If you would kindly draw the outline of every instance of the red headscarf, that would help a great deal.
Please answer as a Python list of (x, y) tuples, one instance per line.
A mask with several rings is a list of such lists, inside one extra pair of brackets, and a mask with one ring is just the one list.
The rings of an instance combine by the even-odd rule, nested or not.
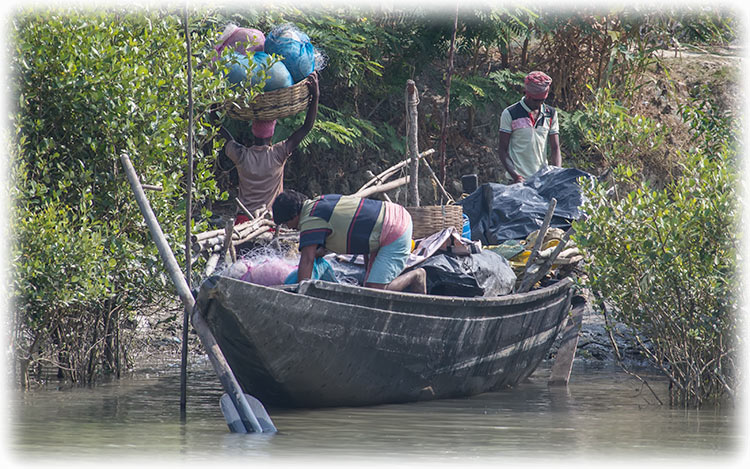
[(254, 136), (260, 138), (270, 138), (273, 136), (276, 124), (276, 120), (256, 120), (252, 122), (252, 127), (251, 129)]
[(544, 99), (548, 96), (549, 90), (552, 80), (548, 75), (540, 71), (533, 71), (526, 76), (524, 81), (525, 83), (525, 91), (527, 96), (534, 99)]

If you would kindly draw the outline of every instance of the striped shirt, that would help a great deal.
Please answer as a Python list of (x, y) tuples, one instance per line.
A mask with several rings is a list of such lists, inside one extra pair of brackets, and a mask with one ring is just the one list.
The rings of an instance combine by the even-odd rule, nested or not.
[(500, 132), (510, 133), (509, 156), (519, 174), (526, 178), (530, 177), (540, 169), (547, 166), (547, 142), (548, 136), (560, 133), (556, 109), (543, 103), (536, 121), (531, 116), (531, 111), (523, 100), (506, 108), (501, 115)]
[(320, 245), (331, 251), (341, 254), (365, 254), (375, 252), (382, 246), (388, 244), (403, 234), (411, 220), (407, 211), (399, 205), (376, 200), (336, 194), (328, 194), (305, 202), (301, 211), (299, 225), (300, 236), (299, 249), (312, 245)]

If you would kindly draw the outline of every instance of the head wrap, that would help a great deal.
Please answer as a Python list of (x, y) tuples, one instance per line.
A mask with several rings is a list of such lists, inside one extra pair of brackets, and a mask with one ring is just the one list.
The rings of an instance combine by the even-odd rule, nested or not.
[(525, 92), (528, 97), (535, 99), (544, 99), (547, 97), (552, 80), (548, 75), (540, 71), (533, 71), (526, 76), (524, 81), (525, 83)]
[(270, 138), (273, 136), (276, 123), (276, 120), (255, 120), (252, 124), (252, 132), (255, 137), (262, 138)]

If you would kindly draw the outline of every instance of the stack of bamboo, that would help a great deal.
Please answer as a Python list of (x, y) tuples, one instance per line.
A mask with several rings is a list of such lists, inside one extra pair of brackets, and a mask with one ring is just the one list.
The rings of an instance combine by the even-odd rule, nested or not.
[(214, 230), (196, 234), (191, 237), (194, 260), (201, 256), (207, 257), (206, 276), (211, 275), (223, 257), (226, 264), (236, 261), (236, 253), (235, 248), (246, 243), (252, 243), (261, 245), (268, 244), (274, 241), (297, 241), (297, 231), (282, 228), (278, 228), (270, 218), (259, 217), (237, 225), (233, 225), (233, 220), (229, 220), (226, 228)]
[[(231, 236), (232, 242), (235, 246), (247, 242), (255, 240), (263, 240), (270, 241), (273, 236), (272, 228), (275, 224), (272, 220), (265, 218), (257, 218), (234, 226), (231, 232)], [(226, 229), (218, 229), (192, 235), (192, 249), (195, 254), (206, 252), (210, 253), (213, 252), (221, 251), (225, 243), (226, 237)]]

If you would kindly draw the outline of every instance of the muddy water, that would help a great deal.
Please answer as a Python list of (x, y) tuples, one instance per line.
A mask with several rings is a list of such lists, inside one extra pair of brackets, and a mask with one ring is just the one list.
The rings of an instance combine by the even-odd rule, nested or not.
[[(541, 461), (586, 463), (640, 460), (655, 462), (735, 461), (742, 456), (746, 440), (737, 411), (722, 409), (683, 410), (657, 404), (656, 398), (637, 381), (612, 367), (588, 368), (577, 363), (568, 389), (548, 388), (545, 382), (550, 369), (542, 368), (516, 389), (468, 398), (372, 407), (305, 410), (268, 409), (280, 432), (275, 435), (241, 435), (229, 433), (217, 403), (222, 392), (207, 363), (193, 363), (189, 376), (187, 418), (181, 423), (179, 408), (179, 371), (174, 367), (98, 386), (93, 389), (45, 390), (24, 394), (11, 394), (8, 430), (8, 458), (20, 466), (32, 461), (40, 463), (82, 462), (142, 464), (203, 463), (226, 459), (246, 464), (268, 464), (348, 461), (384, 463), (397, 462), (422, 463), (434, 461), (462, 466), (468, 462), (480, 464), (514, 460), (524, 464)], [(651, 384), (665, 400), (666, 383), (655, 378)]]

